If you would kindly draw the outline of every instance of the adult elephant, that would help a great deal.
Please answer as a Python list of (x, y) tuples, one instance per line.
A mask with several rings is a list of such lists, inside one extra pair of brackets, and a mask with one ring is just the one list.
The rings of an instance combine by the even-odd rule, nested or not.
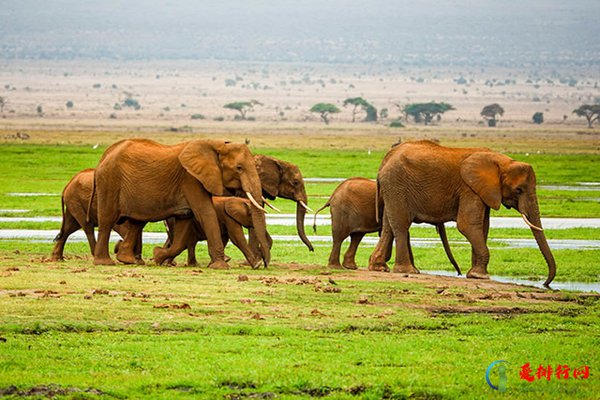
[[(314, 215), (313, 228), (316, 232), (316, 218), (318, 213), (330, 206), (333, 244), (328, 263), (329, 268), (338, 268), (357, 269), (355, 258), (357, 249), (363, 237), (368, 233), (381, 232), (381, 223), (376, 217), (382, 205), (381, 203), (377, 210), (376, 181), (360, 177), (354, 177), (343, 181), (334, 191), (326, 203)], [(453, 256), (447, 240), (444, 223), (436, 225), (447, 256), (459, 275), (461, 275), (460, 267)], [(350, 235), (351, 242), (344, 256), (343, 263), (340, 265), (340, 254), (342, 243)], [(408, 248), (412, 262), (412, 251), (409, 243)]]
[(418, 141), (401, 144), (389, 151), (382, 161), (377, 177), (378, 193), (384, 204), (382, 234), (369, 262), (369, 270), (383, 270), (389, 257), (392, 241), (396, 238), (396, 255), (394, 272), (419, 273), (411, 261), (407, 246), (408, 240), (408, 230), (412, 222), (438, 224), (456, 220), (458, 229), (472, 245), (472, 266), (466, 276), (470, 278), (488, 278), (489, 251), (487, 245), (489, 225), (490, 208), (498, 210), (501, 204), (508, 208), (516, 208), (530, 227), (540, 250), (548, 266), (548, 276), (544, 285), (549, 286), (555, 276), (556, 270), (555, 261), (543, 232), (536, 192), (536, 176), (530, 164), (516, 161), (502, 154), (483, 148), (454, 148), (444, 147), (429, 141)]
[[(212, 201), (212, 195), (222, 196), (226, 190), (242, 190), (253, 203), (251, 214), (262, 260), (267, 267), (270, 258), (264, 210), (257, 201), (261, 199), (261, 186), (254, 158), (246, 145), (214, 140), (195, 140), (169, 146), (145, 139), (127, 139), (114, 144), (107, 149), (96, 168), (94, 186), (98, 200), (98, 239), (94, 255), (94, 264), (114, 264), (108, 253), (109, 232), (113, 225), (125, 219), (147, 222), (164, 220), (170, 217), (188, 217), (192, 215), (205, 228), (212, 268), (229, 268), (224, 258), (224, 251), (218, 219)], [(132, 246), (121, 246), (117, 259), (123, 262), (136, 262)]]
[(255, 155), (255, 159), (259, 176), (261, 181), (263, 194), (267, 199), (273, 200), (278, 197), (291, 200), (296, 202), (296, 227), (298, 235), (302, 241), (310, 251), (314, 251), (313, 245), (306, 235), (304, 223), (306, 212), (311, 211), (307, 204), (308, 201), (303, 178), (301, 171), (295, 164), (264, 155)]
[[(254, 228), (252, 218), (252, 205), (249, 200), (236, 197), (219, 197), (215, 196), (212, 200), (220, 223), (221, 239), (225, 247), (229, 239), (243, 253), (248, 263), (254, 268), (259, 268), (261, 260), (250, 248), (245, 238), (243, 227), (253, 232)], [(172, 218), (168, 220), (169, 232), (169, 238), (167, 245), (163, 247), (155, 247), (153, 253), (154, 260), (158, 265), (168, 262), (172, 262), (184, 249), (188, 249), (188, 265), (196, 265), (195, 248), (197, 242), (206, 240), (207, 236), (202, 226), (192, 219)], [(269, 249), (273, 243), (269, 241)]]

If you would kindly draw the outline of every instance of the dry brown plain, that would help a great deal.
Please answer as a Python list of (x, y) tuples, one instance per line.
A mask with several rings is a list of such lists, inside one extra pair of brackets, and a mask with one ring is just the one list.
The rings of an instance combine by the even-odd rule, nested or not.
[[(221, 137), (233, 140), (250, 140), (256, 147), (384, 149), (399, 139), (436, 138), (445, 144), (462, 146), (483, 145), (502, 151), (543, 152), (557, 150), (561, 152), (599, 152), (600, 148), (598, 129), (587, 129), (585, 120), (572, 114), (573, 109), (584, 103), (593, 103), (600, 94), (597, 72), (591, 71), (574, 86), (562, 83), (551, 74), (534, 76), (509, 70), (435, 71), (408, 71), (385, 67), (310, 64), (302, 65), (172, 61), (152, 62), (4, 61), (0, 70), (0, 94), (6, 103), (0, 119), (0, 141), (14, 141), (14, 133), (26, 131), (34, 143), (106, 144), (123, 137), (142, 136), (173, 142), (195, 137)], [(388, 128), (389, 121), (401, 115), (398, 105), (429, 101), (448, 102), (457, 109), (445, 114), (439, 124), (427, 127), (408, 122), (406, 128)], [(362, 96), (379, 109), (388, 108), (390, 117), (377, 123), (352, 123), (352, 109), (341, 106), (345, 98)], [(497, 128), (486, 128), (479, 114), (483, 106), (497, 102), (506, 109)], [(256, 100), (262, 103), (247, 115), (256, 121), (233, 121), (237, 112), (223, 108), (227, 102)], [(334, 102), (341, 110), (326, 127), (317, 115), (308, 111), (317, 102)], [(126, 107), (115, 111), (114, 104), (122, 104), (127, 97), (137, 100), (142, 107), (138, 110)], [(545, 123), (537, 126), (530, 121), (536, 111), (544, 112)], [(455, 80), (463, 75), (468, 84), (458, 84)], [(191, 119), (192, 114), (202, 114), (206, 119)], [(65, 106), (69, 100), (73, 103), (72, 109)]]

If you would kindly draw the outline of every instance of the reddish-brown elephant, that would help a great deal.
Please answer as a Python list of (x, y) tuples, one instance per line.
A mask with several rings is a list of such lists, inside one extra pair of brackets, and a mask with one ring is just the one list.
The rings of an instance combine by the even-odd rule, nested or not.
[[(313, 228), (316, 232), (316, 218), (318, 213), (330, 206), (333, 244), (328, 263), (329, 268), (341, 268), (356, 269), (355, 255), (362, 238), (368, 233), (381, 231), (381, 223), (377, 221), (376, 198), (376, 181), (360, 177), (346, 179), (334, 191), (324, 206), (315, 212)], [(460, 276), (462, 271), (453, 256), (449, 246), (445, 230), (444, 223), (436, 225), (448, 258)], [(342, 243), (349, 235), (352, 241), (344, 255), (343, 263), (340, 265), (340, 254)], [(409, 243), (408, 249), (412, 261), (412, 251)]]
[[(219, 220), (223, 245), (226, 246), (229, 240), (242, 251), (248, 263), (254, 268), (258, 268), (262, 261), (251, 249), (246, 240), (243, 229), (245, 226), (251, 233), (254, 229), (252, 218), (252, 205), (249, 200), (236, 197), (219, 197), (215, 196), (212, 200)], [(169, 239), (167, 245), (163, 247), (155, 247), (153, 254), (154, 261), (159, 265), (171, 261), (187, 248), (188, 252), (188, 265), (196, 265), (195, 248), (197, 242), (206, 240), (206, 234), (203, 228), (193, 219), (170, 218), (169, 223)], [(269, 247), (272, 243), (269, 237)]]
[(514, 160), (505, 155), (482, 148), (448, 148), (426, 140), (398, 145), (388, 152), (382, 162), (377, 176), (378, 194), (384, 202), (382, 233), (377, 246), (370, 259), (369, 269), (380, 270), (387, 268), (386, 263), (390, 257), (390, 248), (395, 237), (396, 245), (394, 272), (419, 273), (412, 262), (407, 248), (409, 227), (414, 222), (425, 222), (438, 225), (448, 221), (456, 221), (458, 229), (472, 245), (472, 266), (466, 276), (472, 278), (488, 278), (489, 251), (487, 245), (489, 225), (490, 208), (499, 209), (500, 205), (517, 210), (530, 227), (548, 267), (548, 277), (543, 285), (548, 286), (555, 277), (556, 269), (555, 261), (543, 232), (536, 190), (536, 177), (531, 165)]
[[(94, 227), (98, 226), (97, 213), (97, 202), (95, 198), (91, 203), (90, 218), (87, 220), (88, 209), (93, 188), (94, 169), (86, 169), (76, 174), (65, 187), (62, 193), (61, 199), (62, 209), (62, 222), (60, 230), (54, 240), (55, 244), (52, 251), (51, 260), (64, 260), (63, 256), (65, 244), (70, 235), (80, 229), (83, 229), (86, 235), (92, 256), (94, 253), (96, 242), (94, 234)], [(121, 237), (125, 237), (128, 229), (129, 221), (126, 221), (122, 224), (118, 224), (112, 227)], [(143, 264), (142, 260), (139, 256), (141, 249), (136, 250), (136, 264)]]
[[(96, 169), (94, 185), (98, 201), (98, 240), (94, 255), (94, 264), (114, 264), (108, 253), (108, 242), (110, 230), (115, 224), (127, 219), (144, 222), (159, 221), (172, 217), (193, 217), (203, 226), (206, 233), (212, 268), (227, 268), (219, 223), (211, 196), (221, 196), (227, 191), (242, 190), (253, 203), (251, 215), (263, 262), (267, 266), (270, 259), (270, 251), (267, 236), (265, 215), (261, 203), (262, 190), (254, 158), (246, 145), (212, 140), (195, 140), (169, 146), (145, 139), (129, 139), (115, 143), (106, 150)], [(126, 244), (136, 242), (126, 239), (120, 247), (117, 260), (128, 263), (135, 262), (134, 246)]]
[[(306, 235), (304, 222), (307, 211), (311, 211), (307, 204), (308, 200), (305, 188), (303, 176), (298, 166), (292, 163), (264, 155), (255, 155), (255, 159), (262, 187), (263, 194), (267, 199), (272, 200), (278, 197), (291, 200), (296, 202), (296, 226), (298, 235), (302, 241), (310, 251), (314, 251), (313, 246)], [(251, 243), (253, 240), (253, 236), (251, 236)]]

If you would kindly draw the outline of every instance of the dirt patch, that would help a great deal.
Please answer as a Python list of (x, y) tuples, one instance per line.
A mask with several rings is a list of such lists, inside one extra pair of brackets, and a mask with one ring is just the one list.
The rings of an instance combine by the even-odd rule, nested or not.
[(474, 307), (448, 306), (441, 306), (439, 307), (428, 307), (425, 309), (434, 315), (459, 314), (472, 314), (476, 313), (506, 315), (513, 315), (544, 312), (542, 311), (527, 309), (520, 307), (508, 307), (496, 306)]
[(64, 396), (73, 395), (76, 393), (86, 393), (101, 396), (107, 393), (95, 388), (88, 388), (84, 389), (73, 387), (65, 387), (67, 388), (52, 384), (50, 385), (41, 385), (26, 389), (20, 389), (13, 385), (8, 387), (0, 388), (0, 397), (8, 396), (29, 397), (42, 397), (53, 398), (57, 396)]

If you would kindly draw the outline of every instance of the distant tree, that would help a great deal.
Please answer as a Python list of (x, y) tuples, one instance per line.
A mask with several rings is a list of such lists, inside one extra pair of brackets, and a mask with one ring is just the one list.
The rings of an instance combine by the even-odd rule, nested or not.
[(36, 109), (38, 116), (43, 116), (43, 109), (42, 105), (38, 105)]
[(3, 113), (4, 111), (4, 109), (7, 103), (7, 99), (4, 97), (0, 96), (0, 113)]
[(229, 103), (223, 106), (224, 108), (234, 110), (240, 113), (239, 119), (246, 120), (246, 115), (248, 111), (253, 111), (254, 106), (259, 105), (263, 105), (256, 100), (252, 100), (245, 102), (235, 102)]
[(542, 124), (544, 121), (544, 116), (543, 112), (537, 112), (533, 114), (532, 119), (535, 124)]
[(492, 127), (496, 126), (497, 120), (497, 115), (501, 116), (504, 114), (504, 110), (498, 103), (492, 103), (494, 104), (487, 105), (483, 108), (480, 114), (483, 118), (487, 120), (488, 126)]
[(592, 124), (596, 121), (598, 121), (600, 117), (600, 104), (583, 104), (578, 108), (572, 111), (578, 116), (582, 117), (581, 116), (585, 117), (588, 123), (588, 127), (592, 129)]
[(412, 103), (403, 107), (403, 111), (406, 116), (411, 116), (417, 124), (422, 122), (426, 125), (429, 125), (435, 117), (439, 122), (441, 119), (441, 115), (447, 111), (456, 109), (452, 105), (443, 102), (439, 103), (433, 102), (427, 103)]
[(383, 119), (387, 119), (389, 115), (389, 111), (388, 108), (382, 108), (379, 113), (379, 118)]
[(123, 103), (122, 105), (126, 107), (135, 108), (133, 109), (137, 110), (141, 109), (141, 106), (137, 100), (131, 97), (127, 97)]
[(370, 122), (377, 121), (377, 109), (362, 97), (357, 97), (353, 98), (347, 98), (343, 103), (344, 108), (349, 105), (353, 105), (354, 107), (352, 113), (352, 122), (355, 122), (356, 117), (359, 107), (366, 112), (365, 121)]
[(330, 114), (339, 113), (340, 109), (333, 104), (327, 103), (317, 103), (311, 107), (310, 112), (319, 113), (321, 118), (325, 124), (329, 124), (329, 118)]
[(74, 104), (73, 101), (70, 100), (66, 102), (66, 107), (69, 109), (73, 108)]

